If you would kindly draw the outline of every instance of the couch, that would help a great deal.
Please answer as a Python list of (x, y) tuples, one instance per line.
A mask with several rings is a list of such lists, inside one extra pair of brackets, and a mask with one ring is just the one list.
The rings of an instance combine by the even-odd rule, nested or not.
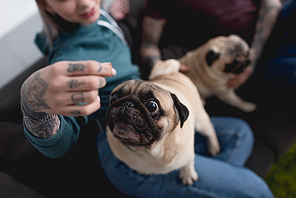
[[(6, 85), (0, 91), (0, 197), (32, 197), (92, 197), (98, 194), (112, 196), (129, 197), (121, 193), (111, 185), (100, 168), (100, 163), (97, 156), (96, 147), (96, 136), (99, 130), (95, 122), (90, 122), (89, 125), (82, 127), (81, 135), (76, 145), (63, 157), (56, 159), (51, 159), (44, 156), (37, 151), (28, 141), (24, 136), (19, 102), (20, 98), (19, 91), (22, 83), (30, 74), (46, 65), (46, 57), (45, 56), (33, 65)], [(254, 76), (236, 92), (246, 100), (257, 102), (258, 108), (255, 112), (247, 114), (227, 105), (221, 102), (214, 97), (207, 100), (206, 109), (211, 116), (218, 115), (239, 117), (245, 119), (251, 126), (254, 132), (255, 138), (255, 143), (253, 151), (246, 165), (260, 176), (265, 177), (275, 161), (281, 157), (296, 141), (296, 127), (294, 108), (289, 108), (288, 103), (281, 105), (272, 105), (278, 102), (283, 102), (281, 98), (272, 96), (273, 90), (260, 90), (260, 86), (256, 86), (257, 90), (249, 89), (258, 83)], [(118, 22), (125, 33), (127, 41), (133, 53), (133, 61), (141, 66), (142, 78), (146, 78), (149, 72), (148, 67), (143, 67), (138, 55), (138, 51), (140, 40), (140, 31), (141, 11), (144, 5), (144, 0), (131, 0), (131, 12), (125, 20)], [(269, 97), (273, 97), (272, 101)]]

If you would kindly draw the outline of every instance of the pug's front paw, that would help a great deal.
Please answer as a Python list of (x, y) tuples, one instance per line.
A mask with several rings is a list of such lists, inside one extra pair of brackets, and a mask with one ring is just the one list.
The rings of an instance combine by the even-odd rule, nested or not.
[(194, 170), (194, 166), (192, 165), (193, 166), (189, 165), (191, 166), (186, 166), (181, 169), (179, 174), (179, 178), (182, 180), (182, 184), (184, 185), (188, 185), (189, 186), (193, 185), (194, 182), (198, 180), (198, 175), (196, 171)]
[(242, 106), (240, 107), (241, 109), (242, 110), (249, 113), (255, 111), (257, 108), (256, 104), (249, 102), (244, 102)]

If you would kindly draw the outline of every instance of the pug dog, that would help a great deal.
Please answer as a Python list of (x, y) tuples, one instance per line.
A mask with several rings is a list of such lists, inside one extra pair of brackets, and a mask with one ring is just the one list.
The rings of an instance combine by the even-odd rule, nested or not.
[(198, 48), (188, 53), (179, 59), (180, 63), (190, 67), (189, 71), (185, 73), (193, 82), (197, 87), (203, 101), (213, 95), (217, 96), (222, 101), (246, 112), (252, 112), (257, 108), (255, 104), (250, 102), (247, 102), (240, 98), (235, 92), (233, 88), (229, 88), (225, 85), (227, 81), (237, 75), (243, 72), (246, 67), (250, 64), (249, 55), (249, 46), (243, 39), (235, 35), (227, 36), (221, 36), (211, 39)]
[(169, 60), (153, 69), (157, 71), (157, 75), (152, 74), (153, 78), (149, 81), (139, 80), (131, 80), (123, 83), (114, 89), (110, 96), (110, 105), (107, 111), (106, 118), (106, 123), (107, 139), (111, 149), (115, 156), (134, 170), (141, 174), (165, 174), (174, 170), (180, 169), (179, 177), (184, 185), (191, 185), (198, 180), (198, 175), (195, 170), (194, 165), (194, 134), (196, 130), (207, 138), (207, 143), (210, 154), (215, 155), (219, 154), (220, 148), (214, 128), (207, 113), (204, 108), (196, 87), (189, 78), (179, 72), (180, 63), (175, 60)]

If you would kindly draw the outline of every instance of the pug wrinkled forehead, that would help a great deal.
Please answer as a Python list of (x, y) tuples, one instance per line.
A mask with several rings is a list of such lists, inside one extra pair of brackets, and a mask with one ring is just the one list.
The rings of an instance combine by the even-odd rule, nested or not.
[(168, 120), (175, 120), (176, 126), (180, 120), (181, 127), (187, 118), (189, 112), (183, 104), (182, 105), (175, 95), (150, 82), (139, 80), (130, 80), (118, 86), (110, 95), (110, 105), (107, 111), (106, 119), (106, 123), (115, 137), (125, 143), (132, 146), (137, 146), (150, 145), (159, 139), (163, 135), (162, 133), (167, 125)]
[(218, 45), (213, 44), (209, 51), (207, 52), (206, 57), (206, 61), (209, 66), (212, 66), (216, 61), (220, 61), (219, 64), (223, 64), (225, 66), (222, 70), (226, 73), (231, 73), (229, 72), (236, 74), (242, 73), (245, 69), (250, 63), (249, 55), (249, 51), (250, 49), (248, 45), (243, 39), (236, 35), (231, 35), (227, 37), (226, 36), (224, 42), (222, 42)]

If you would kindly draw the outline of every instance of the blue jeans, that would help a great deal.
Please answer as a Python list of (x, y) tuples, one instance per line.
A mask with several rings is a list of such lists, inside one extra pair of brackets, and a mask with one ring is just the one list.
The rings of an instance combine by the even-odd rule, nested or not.
[(125, 164), (117, 159), (113, 154), (107, 142), (105, 133), (99, 133), (97, 140), (97, 149), (102, 168), (109, 180), (117, 189), (126, 194), (137, 197), (165, 197), (221, 197), (234, 198), (245, 197), (268, 198), (273, 196), (266, 183), (258, 176), (250, 170), (243, 166), (251, 153), (254, 139), (250, 127), (243, 121), (237, 118), (217, 117), (211, 118), (216, 130), (221, 149), (221, 153), (215, 157), (207, 157), (205, 138), (197, 134), (195, 137), (195, 167), (200, 179), (191, 186), (184, 186), (178, 178), (179, 170), (173, 171), (167, 174), (161, 175), (141, 175), (131, 169)]

